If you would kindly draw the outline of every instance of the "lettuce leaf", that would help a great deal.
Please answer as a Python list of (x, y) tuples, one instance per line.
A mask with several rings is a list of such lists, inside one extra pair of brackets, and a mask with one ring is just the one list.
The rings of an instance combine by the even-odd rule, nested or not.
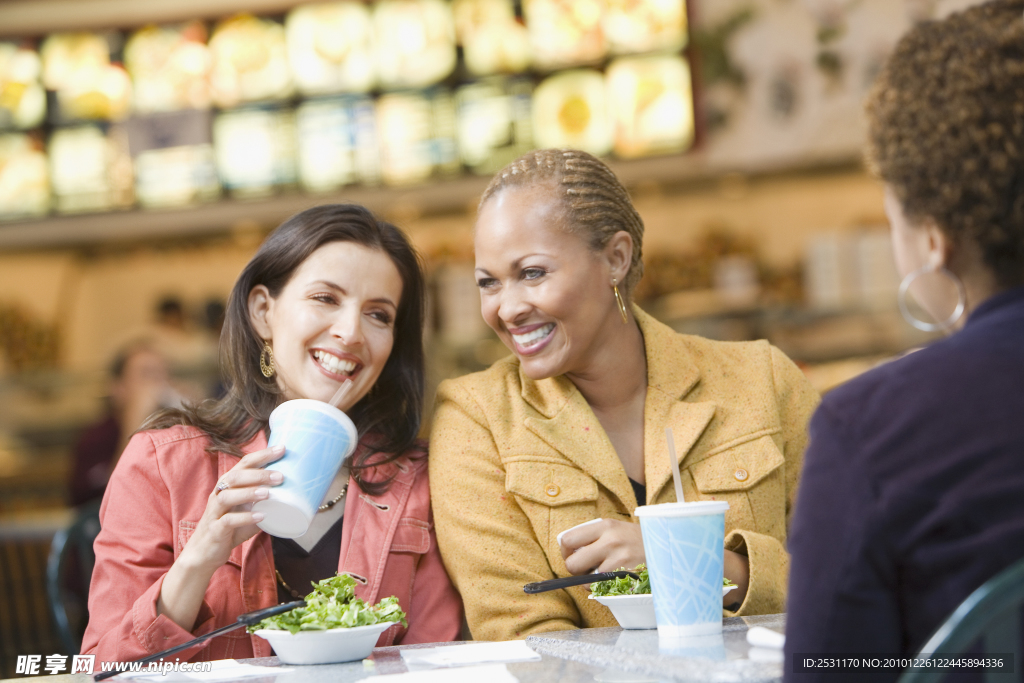
[(312, 584), (314, 589), (306, 598), (307, 605), (266, 619), (248, 628), (250, 633), (260, 629), (287, 630), (294, 634), (300, 631), (313, 631), (363, 626), (389, 622), (401, 622), (404, 626), (408, 625), (405, 614), (399, 605), (397, 598), (393, 596), (382, 599), (377, 605), (371, 606), (354, 596), (356, 581), (345, 573)]
[[(613, 596), (651, 594), (651, 588), (649, 575), (645, 564), (639, 564), (634, 571), (640, 578), (625, 577), (592, 583), (591, 588), (593, 595), (600, 597)], [(735, 584), (723, 576), (723, 586), (734, 586)]]

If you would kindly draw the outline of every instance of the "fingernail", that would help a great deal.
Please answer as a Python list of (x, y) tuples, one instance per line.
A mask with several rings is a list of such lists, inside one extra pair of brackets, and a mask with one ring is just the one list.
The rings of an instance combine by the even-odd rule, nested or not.
[(272, 452), (276, 454), (279, 454), (284, 453), (285, 449), (285, 445), (277, 445), (273, 447), (272, 448)]
[(259, 522), (263, 520), (264, 518), (264, 514), (260, 512), (254, 512), (256, 513), (252, 513), (252, 518), (254, 522)]
[(282, 483), (284, 478), (282, 473), (275, 471), (271, 471), (269, 476), (270, 482), (274, 484), (278, 484)]
[(269, 490), (261, 487), (254, 490), (254, 497), (262, 499), (267, 498), (269, 494)]

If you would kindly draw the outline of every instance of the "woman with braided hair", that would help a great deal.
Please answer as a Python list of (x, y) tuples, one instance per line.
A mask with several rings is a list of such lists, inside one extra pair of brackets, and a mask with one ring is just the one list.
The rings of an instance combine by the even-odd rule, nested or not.
[(631, 304), (631, 295), (642, 274), (643, 223), (621, 183), (602, 161), (577, 150), (540, 150), (517, 159), (494, 178), (481, 199), (475, 234), (476, 271), (483, 317), (514, 354), (485, 371), (443, 383), (439, 388), (431, 440), (430, 480), (438, 541), (447, 570), (464, 600), (469, 625), (475, 639), (504, 640), (550, 630), (616, 625), (610, 611), (588, 598), (585, 586), (531, 596), (522, 594), (525, 583), (644, 563), (643, 541), (634, 511), (638, 505), (676, 502), (664, 429), (673, 428), (686, 501), (721, 499), (731, 504), (726, 516), (725, 575), (739, 586), (724, 603), (728, 616), (783, 612), (787, 570), (786, 529), (805, 442), (805, 424), (819, 399), (795, 365), (767, 342), (724, 343), (678, 334)]

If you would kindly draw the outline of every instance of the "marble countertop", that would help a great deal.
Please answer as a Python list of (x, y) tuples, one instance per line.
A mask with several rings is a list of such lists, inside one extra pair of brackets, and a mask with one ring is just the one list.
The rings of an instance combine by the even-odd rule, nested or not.
[[(776, 683), (782, 679), (781, 654), (774, 650), (758, 654), (746, 644), (746, 631), (753, 626), (762, 626), (782, 632), (785, 622), (785, 615), (724, 619), (722, 636), (704, 637), (676, 643), (660, 643), (656, 630), (625, 630), (618, 628), (585, 629), (553, 632), (527, 638), (526, 644), (543, 656), (540, 662), (507, 663), (508, 671), (522, 683), (641, 683), (714, 681), (718, 683)], [(429, 644), (380, 648), (373, 651), (371, 664), (361, 661), (339, 664), (306, 666), (282, 665), (276, 657), (240, 660), (244, 663), (282, 669), (279, 674), (271, 671), (266, 676), (238, 679), (238, 683), (353, 683), (379, 675), (405, 673), (407, 669), (401, 655), (402, 650), (443, 645)], [(51, 683), (92, 683), (91, 675), (45, 675)], [(194, 680), (172, 674), (158, 679), (163, 683)]]

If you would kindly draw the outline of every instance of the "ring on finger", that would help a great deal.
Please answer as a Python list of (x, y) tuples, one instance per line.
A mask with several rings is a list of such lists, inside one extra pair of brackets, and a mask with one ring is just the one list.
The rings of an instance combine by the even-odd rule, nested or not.
[(224, 481), (220, 481), (215, 488), (215, 492), (218, 494), (230, 488), (229, 484)]

